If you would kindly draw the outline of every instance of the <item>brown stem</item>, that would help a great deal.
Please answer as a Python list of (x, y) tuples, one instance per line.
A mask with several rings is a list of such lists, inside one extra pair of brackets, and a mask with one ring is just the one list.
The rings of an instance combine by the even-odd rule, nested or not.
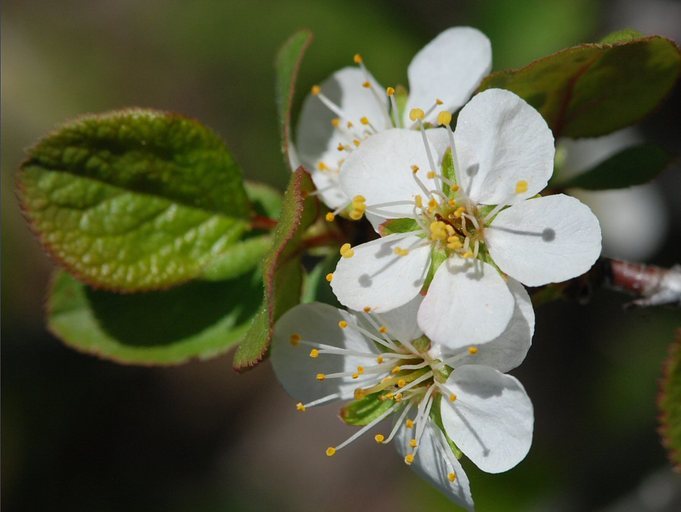
[(254, 229), (258, 229), (267, 231), (271, 231), (278, 224), (277, 220), (264, 216), (258, 215), (254, 215), (256, 216), (251, 217), (251, 227)]
[(648, 265), (601, 257), (586, 274), (562, 283), (541, 287), (533, 290), (533, 303), (539, 304), (559, 298), (565, 298), (583, 301), (587, 299), (594, 288), (601, 287), (626, 293), (637, 298), (626, 306), (648, 307), (662, 305), (681, 306), (681, 265), (676, 265), (670, 268), (665, 268), (653, 265)]

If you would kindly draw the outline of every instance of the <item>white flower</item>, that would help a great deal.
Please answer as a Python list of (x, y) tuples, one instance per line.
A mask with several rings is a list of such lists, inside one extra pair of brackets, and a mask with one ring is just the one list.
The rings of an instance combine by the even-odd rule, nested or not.
[[(515, 303), (509, 287), (517, 280), (531, 287), (563, 281), (588, 271), (601, 252), (601, 236), (598, 221), (589, 208), (574, 198), (563, 195), (536, 197), (552, 175), (554, 154), (552, 134), (539, 113), (512, 92), (493, 88), (477, 95), (460, 111), (455, 132), (449, 127), (450, 113), (444, 112), (440, 120), (444, 128), (415, 131), (394, 128), (372, 136), (347, 158), (339, 181), (347, 196), (361, 198), (367, 215), (384, 237), (355, 247), (344, 246), (331, 285), (340, 302), (355, 311), (367, 306), (380, 313), (403, 305), (427, 287), (427, 293), (418, 314), (418, 323), (430, 339), (453, 348), (486, 342), (497, 337), (509, 323)], [(411, 114), (419, 121), (423, 111)]]
[[(360, 55), (355, 55), (355, 61), (359, 67), (346, 67), (336, 72), (318, 86), (313, 87), (312, 93), (304, 101), (297, 131), (296, 158), (310, 171), (321, 198), (332, 210), (342, 211), (351, 201), (338, 186), (338, 177), (344, 158), (369, 136), (388, 128), (412, 125), (406, 117), (399, 119), (394, 87), (383, 89), (366, 69)], [(453, 112), (464, 104), (491, 68), (491, 46), (486, 36), (477, 30), (469, 27), (455, 27), (442, 32), (414, 57), (408, 69), (410, 91), (407, 103), (408, 109), (413, 105), (433, 105), (425, 118), (433, 117), (436, 106)], [(297, 160), (291, 167), (298, 167)]]
[[(415, 318), (421, 297), (417, 297), (403, 307), (383, 315), (366, 312), (351, 313), (320, 303), (300, 305), (288, 311), (276, 324), (271, 356), (274, 371), (287, 392), (298, 401), (298, 411), (337, 400), (360, 400), (378, 407), (361, 429), (344, 442), (328, 448), (326, 454), (331, 456), (376, 426), (389, 416), (395, 418), (390, 432), (375, 434), (374, 439), (381, 445), (394, 439), (398, 450), (406, 462), (442, 490), (456, 502), (468, 508), (473, 506), (468, 480), (453, 450), (459, 450), (484, 471), (498, 473), (512, 468), (525, 457), (531, 444), (533, 425), (533, 407), (522, 385), (515, 378), (503, 373), (519, 365), (529, 349), (534, 326), (534, 316), (529, 297), (521, 284), (510, 284), (516, 300), (513, 317), (504, 333), (492, 342), (479, 347), (471, 346), (453, 351), (429, 341), (418, 328)], [(340, 413), (347, 422), (352, 405), (351, 401)], [(448, 439), (456, 445), (450, 448)]]

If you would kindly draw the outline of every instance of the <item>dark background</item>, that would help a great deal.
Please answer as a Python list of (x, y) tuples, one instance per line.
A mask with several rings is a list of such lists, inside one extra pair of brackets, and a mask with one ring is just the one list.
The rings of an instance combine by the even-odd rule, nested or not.
[[(571, 44), (597, 40), (612, 30), (625, 27), (681, 39), (681, 3), (672, 1), (602, 0), (341, 1), (75, 0), (66, 1), (8, 0), (2, 5), (2, 507), (8, 511), (234, 511), (450, 510), (450, 503), (407, 469), (391, 447), (378, 447), (369, 436), (330, 460), (322, 452), (348, 435), (333, 407), (299, 414), (274, 378), (269, 363), (241, 376), (231, 370), (231, 355), (174, 368), (123, 367), (69, 350), (45, 331), (42, 307), (51, 264), (30, 234), (18, 210), (11, 185), (25, 148), (56, 125), (79, 114), (136, 105), (176, 111), (198, 118), (222, 134), (248, 176), (283, 187), (288, 177), (280, 157), (273, 92), (273, 58), (278, 47), (296, 28), (309, 27), (317, 36), (302, 67), (300, 92), (350, 61), (359, 51), (380, 83), (406, 83), (406, 67), (415, 52), (445, 27), (468, 24), (478, 27), (492, 39), (495, 69), (517, 66)], [(515, 469), (503, 475), (487, 475), (468, 464), (474, 497), (481, 511), (681, 511), (681, 478), (671, 472), (657, 436), (655, 401), (661, 362), (681, 318), (676, 310), (622, 311), (624, 297), (599, 290), (586, 307), (570, 303), (555, 303), (539, 308), (533, 348), (523, 366), (513, 373), (525, 384), (536, 410), (535, 440), (529, 457)], [(678, 166), (661, 175), (653, 206), (663, 213), (647, 229), (661, 231), (662, 242), (648, 243), (647, 260), (668, 266), (681, 260), (681, 177)], [(642, 125), (638, 135), (678, 151), (681, 100), (678, 88), (660, 110)], [(619, 213), (609, 206), (603, 215)]]

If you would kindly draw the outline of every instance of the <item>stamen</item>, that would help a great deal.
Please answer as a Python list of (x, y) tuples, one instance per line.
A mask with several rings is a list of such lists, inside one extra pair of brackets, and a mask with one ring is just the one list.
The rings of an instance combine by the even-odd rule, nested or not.
[[(394, 425), (392, 430), (388, 437), (384, 442), (385, 445), (390, 442), (394, 437), (401, 426), (405, 418), (412, 406), (411, 402), (404, 407), (404, 408)], [(408, 419), (407, 422), (412, 421)]]
[[(345, 447), (371, 429), (388, 416), (392, 414), (397, 405), (393, 405), (385, 412), (370, 423), (365, 426), (355, 433), (345, 441), (337, 446), (333, 448), (333, 453)], [(328, 455), (328, 448), (327, 453)]]
[(326, 379), (326, 375), (322, 373), (318, 373), (316, 376), (316, 380), (320, 381), (324, 381)]
[(314, 85), (311, 89), (311, 93), (315, 96), (330, 110), (338, 117), (345, 118), (346, 116), (342, 109), (321, 92), (321, 89), (319, 85)]
[(516, 186), (515, 190), (516, 194), (521, 194), (527, 192), (528, 188), (528, 182), (524, 180), (519, 180), (516, 184)]
[(300, 334), (296, 333), (291, 334), (291, 335), (289, 340), (291, 345), (296, 346), (297, 346), (300, 344), (301, 338)]
[(317, 349), (312, 349), (309, 354), (309, 357), (314, 359), (318, 358), (319, 354), (319, 350)]
[(310, 402), (303, 404), (299, 402), (296, 406), (298, 411), (305, 412), (306, 408), (317, 406), (336, 399), (340, 398), (340, 393), (334, 393), (329, 395), (328, 395)]
[(396, 100), (394, 96), (395, 94), (395, 89), (392, 87), (386, 87), (386, 93), (389, 99), (390, 103), (390, 108), (392, 116), (392, 123), (394, 127), (400, 127), (400, 123), (398, 117), (398, 110)]
[(328, 222), (332, 222), (335, 220), (335, 216), (332, 212), (328, 212), (325, 216), (325, 220)]
[(471, 346), (468, 348), (468, 352), (470, 355), (474, 355), (478, 353), (479, 349), (475, 346)]
[(452, 120), (452, 115), (450, 112), (446, 111), (441, 111), (438, 115), (437, 119), (437, 123), (442, 126), (449, 126)]
[(354, 255), (354, 251), (349, 243), (346, 243), (341, 246), (340, 251), (340, 255), (344, 258), (350, 258)]
[(338, 322), (339, 327), (342, 329), (344, 329), (348, 327), (348, 322), (344, 320), (342, 320)]
[(334, 275), (333, 273), (329, 273), (327, 274), (326, 274), (325, 278), (327, 282), (332, 282)]
[(385, 438), (382, 434), (376, 434), (374, 437), (375, 441), (379, 444), (381, 444), (384, 442)]

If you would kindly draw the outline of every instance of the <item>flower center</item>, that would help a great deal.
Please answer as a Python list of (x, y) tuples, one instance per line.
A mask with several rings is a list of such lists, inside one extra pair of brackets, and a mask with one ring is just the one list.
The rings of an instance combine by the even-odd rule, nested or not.
[[(367, 308), (362, 312), (366, 327), (358, 323), (350, 327), (347, 321), (341, 320), (337, 325), (341, 329), (353, 328), (377, 346), (378, 352), (365, 352), (331, 346), (304, 339), (298, 334), (291, 335), (290, 343), (296, 347), (303, 345), (310, 348), (309, 357), (316, 360), (322, 357), (346, 357), (362, 362), (345, 371), (334, 373), (315, 373), (312, 377), (319, 382), (335, 379), (358, 383), (354, 393), (354, 401), (341, 411), (341, 418), (350, 423), (364, 425), (360, 430), (338, 445), (327, 448), (326, 455), (331, 456), (373, 428), (384, 419), (393, 414), (399, 415), (388, 435), (379, 433), (373, 437), (378, 444), (388, 444), (402, 426), (414, 432), (408, 442), (409, 452), (405, 459), (406, 464), (412, 464), (435, 399), (442, 397), (453, 402), (458, 398), (443, 387), (453, 366), (463, 357), (477, 354), (477, 347), (471, 346), (463, 353), (443, 360), (430, 356), (431, 341), (424, 336), (415, 340), (400, 341), (391, 336), (387, 327), (380, 322), (380, 317)], [(348, 421), (354, 404), (360, 406), (365, 404), (371, 405), (370, 410), (379, 412), (378, 416), (371, 416), (369, 421)], [(308, 408), (322, 404), (341, 397), (339, 391), (305, 404), (299, 402), (295, 407), (302, 413)]]

